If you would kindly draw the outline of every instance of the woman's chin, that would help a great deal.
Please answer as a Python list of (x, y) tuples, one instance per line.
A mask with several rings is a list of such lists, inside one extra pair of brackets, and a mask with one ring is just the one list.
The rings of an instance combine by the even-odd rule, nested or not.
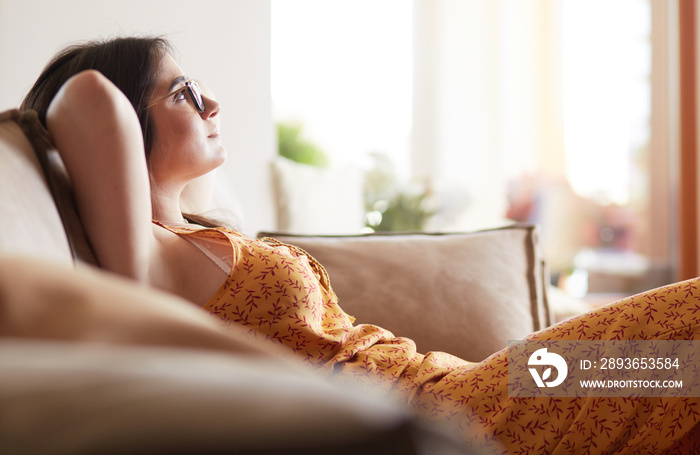
[(226, 162), (228, 154), (226, 150), (223, 146), (219, 146), (219, 147), (216, 154), (217, 162), (216, 168), (217, 166), (217, 168), (224, 164)]

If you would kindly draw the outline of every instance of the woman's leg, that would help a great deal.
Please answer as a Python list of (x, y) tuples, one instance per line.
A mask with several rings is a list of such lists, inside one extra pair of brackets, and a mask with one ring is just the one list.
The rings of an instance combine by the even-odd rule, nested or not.
[[(699, 444), (700, 398), (516, 398), (508, 396), (508, 355), (504, 350), (477, 364), (461, 367), (445, 375), (435, 375), (435, 368), (439, 368), (439, 354), (428, 354), (412, 377), (414, 384), (421, 384), (421, 391), (416, 395), (412, 404), (419, 413), (433, 420), (445, 422), (463, 433), (468, 441), (489, 445), (493, 452), (505, 451), (512, 453), (664, 453), (672, 448), (680, 450), (681, 445)], [(534, 334), (528, 339), (540, 340), (700, 340), (700, 281), (694, 279), (639, 294), (566, 321)]]

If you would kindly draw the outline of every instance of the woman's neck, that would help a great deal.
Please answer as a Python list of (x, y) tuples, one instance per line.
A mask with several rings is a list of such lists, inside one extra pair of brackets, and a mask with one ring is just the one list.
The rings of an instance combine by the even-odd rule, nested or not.
[(165, 224), (180, 224), (186, 221), (183, 216), (181, 211), (179, 202), (182, 189), (172, 188), (169, 189), (162, 187), (151, 185), (152, 218)]

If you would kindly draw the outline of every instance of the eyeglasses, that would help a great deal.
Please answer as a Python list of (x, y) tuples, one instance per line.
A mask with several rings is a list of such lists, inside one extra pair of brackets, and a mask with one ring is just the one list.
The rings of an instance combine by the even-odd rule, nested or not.
[(195, 107), (199, 113), (204, 112), (206, 108), (200, 87), (195, 80), (189, 80), (184, 83), (184, 87), (181, 87), (171, 92), (155, 101), (146, 107), (145, 110), (164, 100), (178, 93), (185, 91), (188, 93)]

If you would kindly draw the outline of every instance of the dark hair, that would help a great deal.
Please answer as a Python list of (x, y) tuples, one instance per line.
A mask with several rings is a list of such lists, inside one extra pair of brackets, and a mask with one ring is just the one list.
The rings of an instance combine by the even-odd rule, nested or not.
[(161, 56), (172, 51), (171, 45), (163, 37), (121, 37), (102, 41), (92, 41), (71, 46), (58, 53), (45, 68), (21, 104), (21, 109), (31, 109), (37, 111), (40, 121), (46, 127), (46, 116), (49, 105), (61, 86), (72, 76), (84, 70), (93, 69), (99, 71), (121, 90), (134, 107), (139, 119), (143, 135), (146, 154), (148, 157), (153, 144), (153, 131), (147, 106), (157, 81), (158, 64)]

